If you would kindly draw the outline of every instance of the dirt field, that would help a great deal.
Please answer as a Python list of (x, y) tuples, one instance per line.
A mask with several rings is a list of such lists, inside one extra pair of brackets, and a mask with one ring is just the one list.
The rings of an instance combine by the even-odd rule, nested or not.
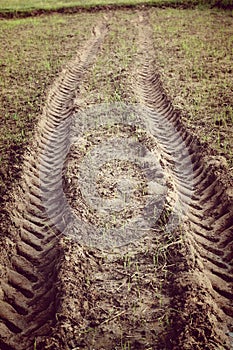
[[(233, 349), (233, 318), (232, 235), (233, 227), (232, 212), (231, 141), (232, 119), (230, 103), (232, 96), (230, 57), (217, 57), (224, 62), (226, 93), (224, 102), (216, 97), (216, 106), (209, 106), (208, 94), (195, 95), (195, 84), (207, 78), (204, 69), (192, 72), (186, 67), (178, 67), (184, 52), (175, 53), (176, 41), (184, 32), (175, 32), (168, 40), (164, 36), (164, 30), (171, 34), (177, 18), (174, 11), (140, 10), (103, 12), (86, 25), (87, 33), (81, 37), (78, 52), (52, 85), (47, 96), (44, 109), (23, 158), (21, 176), (5, 198), (1, 240), (0, 345), (1, 350), (88, 349), (159, 349), (197, 349), (202, 350)], [(203, 109), (195, 110), (188, 94), (189, 74), (201, 74), (192, 78), (195, 99), (203, 95)], [(232, 18), (225, 15), (207, 12), (212, 19), (225, 21), (229, 38), (233, 35)], [(194, 11), (181, 13), (189, 18), (190, 25), (184, 29), (186, 37), (198, 26)], [(209, 90), (213, 95), (214, 88), (222, 92), (222, 86), (214, 75)], [(222, 114), (211, 124), (211, 116), (203, 110)], [(167, 48), (167, 63), (159, 52)], [(203, 139), (212, 124), (208, 139)], [(183, 51), (189, 52), (191, 48), (186, 46)], [(216, 134), (222, 139), (216, 142)]]

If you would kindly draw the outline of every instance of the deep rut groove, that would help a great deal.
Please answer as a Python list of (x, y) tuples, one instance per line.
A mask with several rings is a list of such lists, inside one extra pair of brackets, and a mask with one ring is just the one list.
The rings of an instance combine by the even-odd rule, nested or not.
[[(95, 33), (85, 45), (78, 56), (67, 66), (53, 86), (49, 94), (42, 118), (39, 124), (30, 154), (25, 157), (23, 172), (24, 177), (20, 185), (20, 189), (15, 192), (16, 202), (11, 214), (13, 224), (10, 233), (10, 239), (7, 239), (9, 250), (8, 254), (10, 258), (2, 264), (2, 275), (0, 301), (0, 349), (25, 350), (33, 347), (33, 342), (36, 336), (48, 334), (55, 321), (56, 305), (56, 279), (61, 253), (58, 248), (59, 234), (45, 211), (43, 200), (43, 191), (50, 191), (51, 180), (56, 187), (56, 165), (60, 155), (54, 148), (43, 157), (43, 165), (40, 158), (50, 142), (63, 134), (60, 143), (63, 148), (67, 147), (65, 135), (67, 128), (58, 131), (57, 127), (65, 120), (67, 126), (74, 111), (74, 104), (75, 94), (89, 66), (93, 61), (107, 30), (105, 23), (96, 26)], [(49, 168), (50, 178), (48, 182), (47, 169)], [(67, 224), (64, 220), (64, 230)]]
[[(146, 15), (140, 17), (141, 23), (139, 27), (139, 39), (143, 53), (138, 71), (139, 81), (137, 92), (139, 99), (154, 112), (159, 113), (160, 117), (156, 122), (157, 126), (156, 134), (163, 150), (167, 156), (174, 155), (185, 175), (180, 178), (178, 174), (174, 173), (174, 177), (181, 195), (181, 205), (185, 205), (185, 217), (189, 224), (187, 242), (190, 254), (189, 258), (194, 260), (193, 266), (187, 263), (187, 268), (176, 271), (171, 284), (171, 293), (174, 300), (182, 313), (193, 311), (184, 309), (189, 306), (188, 293), (184, 293), (189, 287), (192, 274), (198, 273), (202, 280), (193, 278), (197, 286), (197, 294), (202, 291), (209, 293), (209, 297), (201, 299), (202, 304), (209, 303), (212, 309), (213, 315), (206, 318), (206, 325), (211, 325), (213, 334), (208, 338), (208, 334), (201, 346), (207, 346), (215, 332), (216, 350), (220, 345), (225, 349), (230, 349), (229, 339), (226, 335), (232, 327), (233, 309), (233, 280), (232, 276), (233, 266), (232, 255), (233, 229), (233, 220), (232, 216), (233, 208), (232, 202), (226, 193), (226, 189), (212, 168), (206, 164), (203, 158), (203, 149), (200, 148), (197, 140), (187, 132), (180, 119), (178, 114), (172, 106), (163, 89), (159, 76), (156, 72), (154, 60), (155, 54), (153, 47), (153, 35)], [(186, 337), (189, 333), (187, 329), (190, 325), (184, 315), (183, 322), (177, 321), (177, 314), (173, 324), (175, 331), (173, 349), (192, 348), (184, 344), (189, 341)], [(182, 158), (182, 152), (177, 134), (180, 134), (186, 145), (193, 164), (187, 168), (186, 157)], [(179, 295), (175, 289), (180, 290), (181, 284), (184, 292)], [(200, 336), (197, 331), (196, 342), (200, 341)], [(212, 322), (216, 316), (218, 322)], [(178, 132), (174, 135), (174, 127)], [(189, 188), (191, 183), (194, 188)], [(206, 286), (202, 287), (205, 280)]]

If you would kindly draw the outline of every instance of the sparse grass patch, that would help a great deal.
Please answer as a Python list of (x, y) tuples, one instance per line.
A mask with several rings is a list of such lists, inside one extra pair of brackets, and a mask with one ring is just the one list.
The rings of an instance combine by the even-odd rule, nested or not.
[(233, 25), (232, 18), (224, 12), (209, 10), (202, 11), (198, 10), (186, 10), (166, 9), (164, 10), (151, 10), (151, 18), (154, 30), (154, 42), (156, 50), (156, 62), (162, 76), (163, 84), (174, 102), (175, 106), (187, 112), (186, 118), (187, 124), (199, 134), (204, 141), (210, 142), (220, 155), (225, 155), (231, 167), (233, 160), (232, 154), (233, 126), (232, 108), (233, 100), (233, 72), (232, 68), (233, 54), (232, 46), (233, 42)]
[(128, 71), (133, 59), (133, 57), (137, 50), (135, 40), (134, 27), (130, 21), (136, 19), (135, 13), (130, 13), (123, 11), (116, 11), (110, 22), (110, 31), (103, 44), (102, 49), (88, 75), (89, 85), (89, 91), (82, 91), (84, 99), (89, 103), (111, 103), (123, 101), (126, 102), (133, 102), (133, 95), (128, 83)]

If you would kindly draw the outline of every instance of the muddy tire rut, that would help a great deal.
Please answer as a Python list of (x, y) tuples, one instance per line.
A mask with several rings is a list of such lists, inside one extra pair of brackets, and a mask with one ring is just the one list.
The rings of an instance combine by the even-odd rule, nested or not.
[[(179, 312), (183, 313), (182, 317), (175, 312), (174, 321), (174, 327), (176, 335), (171, 347), (179, 349), (188, 349), (197, 346), (190, 339), (195, 337), (189, 329), (190, 319), (188, 313), (192, 312), (193, 292), (179, 293), (190, 288), (190, 279), (194, 289), (199, 289), (196, 297), (202, 293), (209, 296), (200, 297), (200, 308), (204, 313), (205, 325), (203, 325), (202, 315), (196, 316), (195, 322), (196, 328), (206, 328), (207, 333), (200, 330), (196, 340), (201, 346), (214, 349), (222, 346), (227, 349), (231, 347), (227, 334), (232, 326), (233, 297), (232, 272), (232, 230), (233, 226), (232, 213), (232, 198), (227, 195), (227, 186), (223, 185), (218, 175), (218, 169), (214, 167), (208, 159), (195, 136), (190, 134), (182, 123), (179, 117), (179, 112), (175, 111), (162, 88), (160, 80), (153, 68), (155, 54), (152, 48), (152, 32), (144, 30), (146, 19), (141, 28), (141, 43), (144, 50), (147, 54), (146, 61), (141, 72), (141, 80), (139, 86), (139, 92), (144, 102), (163, 116), (157, 122), (158, 128), (157, 135), (163, 146), (163, 150), (169, 154), (174, 154), (183, 172), (181, 178), (177, 172), (173, 175), (181, 193), (181, 200), (185, 209), (185, 221), (187, 233), (187, 243), (190, 256), (182, 257), (184, 261), (181, 265), (186, 261), (188, 269), (181, 270), (176, 277), (171, 278), (171, 292), (172, 296), (179, 306)], [(179, 140), (173, 129), (169, 132), (169, 127), (165, 131), (166, 125), (171, 122), (189, 150), (189, 154), (183, 155)], [(207, 339), (208, 327), (212, 328), (213, 333), (216, 332), (216, 340)], [(212, 311), (213, 315), (208, 315), (208, 305)], [(177, 319), (182, 319), (179, 330)], [(193, 162), (191, 167), (189, 156)], [(150, 28), (148, 22), (146, 28)], [(187, 302), (188, 310), (185, 310)], [(214, 331), (214, 327), (220, 328)], [(203, 288), (204, 280), (206, 284)], [(195, 311), (199, 308), (194, 307)]]
[[(94, 57), (106, 32), (105, 24), (95, 27), (95, 34), (89, 41), (77, 57), (58, 78), (50, 92), (40, 124), (37, 129), (35, 140), (32, 145), (30, 153), (25, 156), (23, 180), (20, 184), (20, 189), (15, 192), (16, 203), (15, 208), (11, 209), (12, 224), (11, 235), (7, 238), (5, 243), (8, 248), (7, 261), (2, 260), (1, 303), (1, 325), (0, 330), (1, 338), (0, 343), (1, 349), (31, 349), (36, 336), (48, 333), (55, 320), (56, 308), (56, 278), (61, 256), (58, 246), (59, 235), (54, 224), (57, 218), (48, 218), (43, 203), (43, 191), (47, 190), (53, 193), (52, 183), (56, 187), (56, 161), (62, 155), (58, 153), (66, 147), (66, 128), (57, 135), (56, 130), (57, 125), (65, 120), (69, 123), (69, 118), (73, 112), (72, 105), (75, 91), (79, 85), (83, 75)], [(61, 148), (52, 150), (50, 154), (45, 152), (46, 144), (54, 141), (59, 136), (61, 140), (60, 144)], [(45, 153), (41, 167), (39, 163), (40, 155)], [(48, 169), (52, 177), (48, 182)], [(51, 205), (61, 205), (53, 201)], [(68, 224), (64, 220), (64, 227)]]
[[(77, 56), (61, 74), (50, 90), (42, 118), (36, 129), (36, 135), (29, 152), (25, 156), (22, 179), (13, 194), (14, 202), (5, 207), (11, 214), (12, 223), (8, 236), (2, 239), (0, 306), (0, 349), (13, 350), (37, 349), (91, 349), (120, 349), (127, 345), (134, 349), (230, 349), (233, 313), (232, 240), (233, 223), (232, 212), (233, 207), (227, 184), (222, 183), (219, 169), (195, 136), (190, 133), (182, 121), (179, 111), (175, 110), (164, 89), (156, 69), (156, 50), (153, 46), (153, 33), (147, 13), (138, 12), (130, 23), (135, 29), (135, 38), (138, 48), (133, 70), (128, 72), (128, 83), (136, 101), (145, 108), (140, 117), (148, 122), (151, 145), (156, 143), (154, 156), (158, 156), (170, 186), (160, 218), (148, 232), (147, 237), (107, 253), (72, 240), (73, 211), (80, 212), (79, 205), (72, 206), (72, 197), (69, 193), (69, 181), (64, 183), (66, 169), (62, 164), (76, 164), (78, 160), (76, 152), (67, 158), (67, 153), (72, 152), (70, 137), (73, 125), (73, 118), (78, 109), (85, 109), (80, 92), (81, 85), (86, 83), (85, 78), (110, 30), (107, 17), (94, 30), (93, 35)], [(155, 265), (155, 259), (162, 250), (163, 254), (159, 264)], [(133, 128), (128, 126), (129, 138), (136, 132)], [(65, 191), (68, 198), (68, 202), (63, 192), (63, 186), (67, 186)], [(71, 282), (65, 281), (69, 273)], [(69, 318), (68, 312), (77, 314)], [(95, 338), (95, 343), (91, 342), (90, 337)], [(132, 309), (136, 314), (132, 318)]]

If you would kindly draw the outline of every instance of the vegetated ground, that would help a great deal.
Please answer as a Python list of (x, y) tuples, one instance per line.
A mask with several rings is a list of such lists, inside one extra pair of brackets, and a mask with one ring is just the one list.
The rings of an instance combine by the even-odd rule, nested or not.
[(13, 0), (9, 3), (3, 0), (0, 0), (0, 18), (8, 18), (25, 17), (39, 15), (46, 13), (62, 12), (63, 13), (72, 13), (79, 12), (84, 10), (94, 12), (100, 10), (110, 10), (122, 8), (148, 7), (152, 6), (159, 7), (169, 7), (192, 8), (196, 6), (213, 7), (231, 10), (233, 9), (233, 5), (231, 0), (119, 0), (115, 1), (107, 0), (92, 0), (78, 1), (80, 0), (73, 1), (41, 0), (43, 1), (35, 0), (31, 1), (21, 0)]
[(232, 104), (233, 96), (232, 75), (233, 75), (231, 62), (232, 58), (232, 16), (222, 16), (219, 12), (191, 10), (179, 11), (171, 9), (158, 13), (154, 12), (152, 18), (154, 29), (154, 41), (156, 49), (156, 61), (158, 65), (158, 69), (162, 77), (163, 83), (175, 106), (186, 112), (185, 120), (187, 125), (193, 129), (200, 136), (203, 141), (207, 141), (218, 153), (226, 158), (232, 171), (233, 151), (233, 108)]
[[(22, 0), (20, 1), (11, 1), (10, 5), (4, 1), (0, 1), (0, 17), (5, 18), (25, 17), (39, 15), (45, 13), (52, 13), (56, 12), (69, 13), (73, 13), (85, 10), (88, 11), (95, 12), (99, 10), (104, 10), (135, 7), (140, 6), (144, 7), (153, 5), (156, 6), (178, 6), (193, 7), (200, 2), (191, 0), (187, 1), (179, 0), (120, 0), (116, 1), (106, 0), (86, 0), (85, 2), (81, 1), (59, 1), (55, 0), (43, 1), (28, 1)], [(228, 2), (229, 0), (223, 0), (223, 7), (229, 7), (230, 10), (232, 8)], [(216, 5), (213, 2), (212, 6)], [(219, 3), (220, 8), (222, 3)], [(212, 4), (208, 4), (209, 6)]]
[[(122, 0), (118, 1), (104, 0), (86, 0), (85, 3), (82, 1), (67, 1), (47, 0), (49, 1), (43, 0), (44, 1), (38, 0), (39, 1), (12, 0), (10, 4), (6, 3), (5, 1), (1, 0), (0, 3), (0, 10), (5, 12), (6, 11), (10, 12), (15, 11), (20, 11), (24, 10), (28, 11), (42, 9), (56, 9), (70, 7), (79, 7), (83, 8), (88, 7), (110, 5), (127, 5), (148, 4), (159, 3), (159, 0)], [(165, 2), (173, 2), (170, 0), (165, 0)]]
[[(56, 349), (230, 349), (232, 340), (232, 249), (232, 194), (231, 190), (233, 109), (231, 105), (233, 100), (232, 57), (233, 23), (230, 13), (213, 10), (152, 9), (147, 11), (115, 11), (108, 13), (45, 16), (37, 18), (1, 21), (1, 81), (1, 195), (3, 206), (2, 233), (2, 305), (0, 331), (2, 349)], [(95, 129), (84, 135), (77, 149), (72, 149), (64, 177), (64, 189), (70, 205), (83, 220), (98, 225), (95, 215), (84, 201), (78, 188), (76, 173), (81, 159), (103, 139), (114, 137), (134, 138), (148, 147), (154, 156), (158, 156), (170, 187), (166, 205), (159, 221), (144, 238), (122, 248), (107, 251), (80, 244), (69, 235), (60, 238), (46, 231), (36, 188), (37, 165), (41, 144), (54, 133), (54, 127), (63, 114), (60, 95), (52, 90), (45, 115), (52, 117), (47, 129), (42, 127), (49, 119), (42, 119), (33, 142), (34, 127), (39, 121), (48, 90), (54, 78), (77, 51), (83, 54), (69, 79), (71, 85), (75, 75), (78, 85), (66, 90), (74, 111), (78, 112), (96, 104), (120, 102), (129, 103), (143, 103), (164, 116), (154, 127), (162, 130), (161, 139), (144, 132), (141, 128), (108, 126)], [(170, 170), (172, 146), (179, 157), (177, 136), (172, 134), (172, 127), (165, 120), (171, 120), (179, 131), (192, 156), (195, 190), (187, 217), (171, 234), (164, 228), (173, 209), (173, 195), (189, 197), (189, 177), (183, 182)], [(113, 199), (116, 193), (115, 178), (124, 176), (129, 170), (131, 178), (136, 178), (140, 185), (134, 193), (135, 204), (141, 205), (148, 190), (145, 179), (137, 168), (125, 162), (112, 162), (102, 169), (98, 178), (98, 192), (102, 198)], [(52, 172), (55, 163), (48, 161), (48, 169)], [(65, 90), (61, 80), (57, 85), (59, 91)], [(187, 160), (179, 158), (183, 170)], [(93, 30), (98, 22), (107, 24)], [(136, 213), (132, 212), (124, 220), (130, 219)], [(171, 109), (170, 100), (177, 110)], [(72, 94), (73, 89), (76, 95), (75, 101)], [(31, 327), (32, 331), (23, 333)]]

